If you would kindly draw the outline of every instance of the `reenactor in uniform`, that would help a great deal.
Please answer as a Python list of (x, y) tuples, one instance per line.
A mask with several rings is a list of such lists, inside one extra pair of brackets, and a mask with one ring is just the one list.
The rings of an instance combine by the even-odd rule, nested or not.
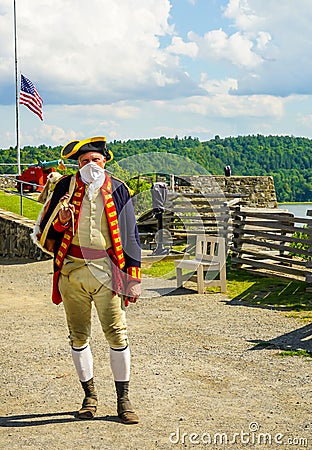
[(138, 423), (139, 419), (129, 400), (130, 360), (130, 353), (125, 315), (125, 307), (129, 302), (135, 303), (139, 297), (141, 276), (140, 264), (141, 254), (138, 231), (133, 208), (128, 189), (125, 184), (105, 171), (105, 164), (114, 157), (107, 147), (105, 137), (95, 137), (79, 141), (73, 141), (64, 146), (61, 152), (61, 159), (77, 159), (79, 169), (75, 175), (66, 175), (58, 181), (40, 223), (40, 230), (46, 234), (46, 243), (53, 247), (54, 257), (54, 268), (52, 300), (57, 304), (63, 301), (69, 332), (69, 337), (73, 361), (84, 392), (82, 407), (77, 413), (78, 419), (90, 419), (94, 417), (97, 407), (97, 396), (93, 379), (93, 362), (90, 344), (92, 302), (95, 307), (104, 333), (109, 345), (110, 363), (115, 383), (117, 398), (117, 413), (123, 423), (129, 424)]

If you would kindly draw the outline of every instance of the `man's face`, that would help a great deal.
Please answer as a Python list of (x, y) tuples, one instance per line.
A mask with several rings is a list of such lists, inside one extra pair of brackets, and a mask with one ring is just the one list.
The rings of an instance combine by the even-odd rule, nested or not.
[(106, 159), (103, 155), (97, 152), (88, 152), (83, 154), (78, 158), (78, 162), (79, 168), (81, 168), (87, 164), (91, 162), (93, 162), (103, 169), (105, 168)]

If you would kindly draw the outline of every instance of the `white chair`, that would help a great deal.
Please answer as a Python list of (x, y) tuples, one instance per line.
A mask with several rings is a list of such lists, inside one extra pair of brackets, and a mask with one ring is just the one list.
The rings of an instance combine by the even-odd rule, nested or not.
[[(221, 237), (205, 235), (198, 235), (196, 241), (195, 258), (191, 259), (175, 260), (174, 262), (176, 269), (177, 287), (181, 287), (184, 281), (197, 281), (197, 290), (200, 295), (204, 293), (205, 286), (220, 286), (222, 294), (226, 292), (226, 262), (225, 239)], [(209, 279), (208, 272), (214, 272), (214, 276), (219, 275), (219, 278), (215, 279)], [(182, 270), (188, 270), (187, 274), (183, 275)]]

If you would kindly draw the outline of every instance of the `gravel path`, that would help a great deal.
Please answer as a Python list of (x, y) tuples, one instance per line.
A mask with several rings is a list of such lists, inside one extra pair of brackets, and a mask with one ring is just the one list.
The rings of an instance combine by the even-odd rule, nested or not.
[[(290, 449), (312, 449), (312, 429), (311, 358), (279, 356), (282, 348), (311, 348), (312, 324), (289, 318), (277, 311), (233, 304), (222, 294), (197, 295), (188, 290), (157, 296), (164, 286), (144, 280), (144, 296), (137, 305), (130, 305), (127, 312), (132, 355), (131, 398), (141, 419), (141, 424), (130, 426), (121, 425), (116, 416), (114, 387), (109, 365), (108, 349), (95, 315), (92, 341), (95, 369), (95, 377), (100, 403), (97, 416), (93, 421), (78, 421), (73, 417), (82, 400), (82, 392), (73, 367), (67, 337), (63, 306), (56, 307), (50, 300), (52, 261), (29, 263), (2, 262), (0, 269), (2, 288), (0, 294), (1, 332), (2, 394), (0, 428), (0, 448), (5, 450), (18, 449), (48, 450), (131, 449), (144, 449), (204, 448), (238, 450), (247, 448)], [(255, 347), (258, 341), (271, 341), (269, 347)]]

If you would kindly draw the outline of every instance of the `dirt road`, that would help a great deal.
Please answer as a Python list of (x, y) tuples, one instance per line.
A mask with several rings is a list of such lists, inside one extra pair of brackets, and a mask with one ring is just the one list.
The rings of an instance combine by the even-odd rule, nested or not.
[[(50, 302), (51, 274), (51, 261), (21, 264), (4, 262), (0, 266), (1, 284), (0, 303), (1, 325), (1, 393), (0, 448), (5, 450), (18, 449), (46, 450), (132, 449), (168, 449), (183, 448), (242, 449), (246, 448), (291, 449), (312, 449), (312, 427), (311, 358), (279, 356), (282, 348), (311, 348), (312, 324), (288, 318), (283, 313), (273, 310), (234, 305), (222, 294), (195, 295), (186, 290), (175, 295), (141, 299), (137, 305), (130, 305), (127, 312), (132, 355), (131, 398), (141, 419), (141, 424), (130, 426), (122, 425), (116, 416), (114, 387), (109, 364), (108, 346), (104, 340), (95, 315), (92, 342), (95, 370), (95, 377), (100, 403), (97, 416), (93, 421), (78, 421), (73, 417), (82, 400), (82, 392), (72, 364), (62, 304), (57, 307)], [(270, 346), (255, 347), (258, 341), (272, 341)]]

